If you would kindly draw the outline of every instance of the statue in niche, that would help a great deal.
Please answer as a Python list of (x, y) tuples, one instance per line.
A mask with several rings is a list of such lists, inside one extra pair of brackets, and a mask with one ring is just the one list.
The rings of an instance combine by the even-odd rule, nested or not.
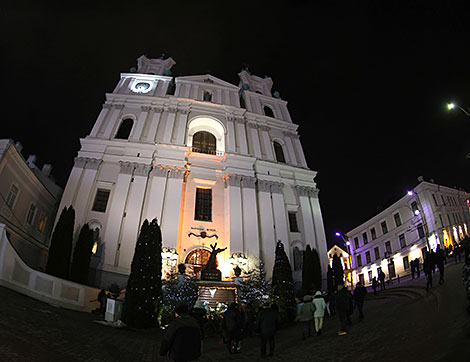
[(201, 272), (201, 280), (220, 281), (222, 276), (220, 270), (217, 269), (217, 263), (216, 256), (221, 252), (225, 251), (228, 248), (226, 247), (222, 249), (217, 247), (217, 243), (213, 244), (215, 245), (210, 245), (212, 249), (211, 254), (207, 263)]

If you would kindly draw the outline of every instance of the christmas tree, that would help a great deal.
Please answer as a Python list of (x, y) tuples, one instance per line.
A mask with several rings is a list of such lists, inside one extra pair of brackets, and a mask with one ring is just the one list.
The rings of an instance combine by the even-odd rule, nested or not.
[(344, 272), (341, 260), (338, 256), (339, 255), (334, 254), (333, 259), (332, 265), (334, 280), (334, 286), (335, 288), (339, 285), (344, 283)]
[(281, 315), (284, 319), (293, 320), (295, 317), (295, 311), (296, 307), (292, 271), (290, 263), (284, 250), (284, 247), (281, 241), (279, 240), (276, 247), (275, 256), (275, 261), (273, 269), (272, 286), (272, 291), (274, 300), (278, 305), (280, 309)]
[(124, 314), (123, 319), (129, 326), (140, 327), (149, 327), (156, 326), (158, 313), (157, 312), (155, 306), (161, 293), (162, 245), (161, 231), (156, 219), (149, 224), (146, 219), (141, 228), (137, 242), (126, 289)]
[(75, 212), (72, 206), (65, 208), (62, 211), (53, 233), (51, 240), (46, 268), (46, 273), (60, 278), (67, 279), (69, 275), (70, 261), (72, 247)]
[(312, 255), (313, 273), (313, 287), (315, 291), (321, 291), (322, 289), (322, 280), (321, 265), (319, 255), (316, 249), (313, 249), (311, 255)]
[(314, 281), (313, 279), (314, 275), (313, 262), (313, 258), (312, 251), (310, 245), (307, 246), (303, 254), (302, 280), (302, 289), (304, 294), (311, 294), (314, 289)]
[(254, 268), (244, 274), (243, 280), (240, 284), (238, 290), (238, 300), (243, 303), (249, 304), (251, 308), (256, 311), (262, 304), (265, 299), (269, 297), (270, 291), (269, 286), (267, 282), (265, 277), (264, 264), (262, 260), (259, 260), (259, 263)]
[(334, 274), (333, 270), (330, 265), (329, 267), (328, 265), (327, 276), (327, 290), (330, 292), (332, 292), (336, 290), (337, 286), (335, 285)]
[(86, 284), (88, 280), (89, 268), (92, 254), (93, 242), (93, 232), (86, 223), (81, 229), (74, 251), (73, 256), (70, 275), (70, 279), (78, 283)]

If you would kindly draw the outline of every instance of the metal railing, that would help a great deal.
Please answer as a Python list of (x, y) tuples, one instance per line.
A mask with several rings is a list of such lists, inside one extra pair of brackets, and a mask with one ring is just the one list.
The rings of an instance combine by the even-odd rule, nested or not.
[(212, 149), (207, 149), (195, 147), (191, 147), (191, 152), (208, 154), (213, 155), (219, 156), (223, 156), (225, 152)]

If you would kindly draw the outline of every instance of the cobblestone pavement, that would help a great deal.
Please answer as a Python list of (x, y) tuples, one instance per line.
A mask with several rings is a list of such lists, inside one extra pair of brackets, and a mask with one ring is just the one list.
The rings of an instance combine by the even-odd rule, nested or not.
[[(315, 336), (303, 341), (296, 325), (282, 329), (276, 336), (276, 353), (269, 361), (298, 361), (357, 362), (376, 361), (451, 362), (470, 361), (470, 319), (465, 312), (466, 303), (461, 278), (462, 264), (450, 265), (446, 270), (446, 281), (442, 286), (436, 283), (432, 291), (427, 293), (424, 288), (424, 278), (396, 283), (374, 297), (370, 293), (365, 305), (366, 320), (358, 322), (357, 315), (353, 316), (353, 326), (346, 336), (337, 336), (338, 322), (334, 317), (326, 318), (323, 336)], [(57, 308), (22, 295), (0, 286), (0, 361), (52, 361), (56, 362), (69, 361), (152, 361), (155, 351), (159, 346), (160, 333), (157, 329), (141, 330), (117, 329), (94, 323), (99, 316)], [(230, 356), (217, 335), (204, 340), (204, 352), (199, 361), (259, 361), (259, 343), (256, 337), (244, 339), (242, 343), (242, 353)]]

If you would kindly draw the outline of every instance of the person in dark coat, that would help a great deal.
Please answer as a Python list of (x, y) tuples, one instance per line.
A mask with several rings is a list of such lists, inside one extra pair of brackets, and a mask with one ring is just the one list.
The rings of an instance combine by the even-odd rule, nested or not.
[(440, 274), (439, 283), (440, 284), (442, 284), (444, 281), (444, 257), (445, 259), (444, 251), (440, 248), (438, 247), (436, 250), (436, 264)]
[(373, 277), (372, 282), (372, 288), (374, 292), (374, 295), (376, 295), (377, 286), (378, 282), (377, 284), (377, 278), (375, 277)]
[(272, 308), (266, 303), (257, 315), (256, 328), (260, 335), (260, 341), (261, 357), (266, 357), (266, 350), (267, 344), (269, 341), (269, 356), (273, 356), (275, 347), (275, 333), (279, 327), (280, 321), (280, 316), (278, 312)]
[(200, 328), (201, 332), (201, 338), (204, 339), (204, 325), (206, 324), (207, 320), (207, 312), (202, 301), (201, 300), (197, 300), (194, 305), (193, 309), (191, 311), (191, 315), (197, 322)]
[(227, 346), (230, 353), (235, 353), (239, 352), (240, 348), (240, 343), (242, 335), (244, 328), (244, 317), (242, 312), (239, 307), (239, 303), (232, 303), (229, 307), (225, 312), (223, 316), (223, 325), (227, 340)]
[(420, 260), (421, 259), (417, 258), (415, 260), (415, 265), (417, 276), (418, 279), (420, 276)]
[(415, 260), (411, 260), (410, 264), (411, 270), (412, 279), (415, 279)]
[(359, 281), (356, 286), (353, 297), (359, 313), (359, 319), (361, 320), (364, 318), (363, 309), (364, 302), (367, 292), (366, 288)]
[(381, 270), (379, 273), (378, 277), (380, 282), (381, 288), (381, 290), (385, 290), (385, 273)]
[(343, 335), (347, 334), (347, 318), (350, 308), (351, 299), (350, 294), (344, 284), (340, 284), (338, 287), (338, 292), (336, 296), (336, 310), (340, 323), (340, 330), (338, 331), (338, 335)]
[(170, 323), (163, 336), (160, 349), (160, 355), (163, 356), (169, 354), (170, 359), (175, 362), (184, 362), (197, 360), (201, 354), (201, 332), (196, 320), (188, 315), (188, 306), (184, 304), (180, 304), (175, 309), (175, 315), (176, 319)]
[(425, 257), (423, 264), (424, 273), (425, 273), (427, 279), (426, 290), (427, 291), (428, 291), (430, 286), (432, 289), (432, 275), (433, 261), (431, 255), (430, 257), (430, 253), (426, 252)]

